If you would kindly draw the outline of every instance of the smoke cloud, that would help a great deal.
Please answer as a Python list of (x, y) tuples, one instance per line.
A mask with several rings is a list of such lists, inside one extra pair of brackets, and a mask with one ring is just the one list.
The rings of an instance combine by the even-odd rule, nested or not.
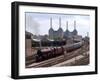
[(26, 31), (33, 33), (31, 34), (39, 35), (39, 28), (40, 24), (35, 20), (33, 20), (35, 19), (31, 17), (33, 16), (27, 15), (26, 16)]

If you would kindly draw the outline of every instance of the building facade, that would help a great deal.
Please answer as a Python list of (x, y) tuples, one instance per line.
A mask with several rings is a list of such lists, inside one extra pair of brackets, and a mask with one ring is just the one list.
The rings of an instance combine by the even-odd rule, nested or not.
[(66, 29), (65, 33), (61, 27), (61, 18), (59, 18), (59, 28), (56, 32), (53, 28), (52, 25), (52, 17), (50, 20), (50, 26), (49, 33), (49, 37), (50, 39), (54, 39), (55, 40), (64, 38), (65, 39), (74, 37), (72, 36), (77, 36), (78, 34), (77, 30), (76, 29), (76, 21), (74, 21), (74, 29), (71, 33), (68, 29), (68, 20), (66, 23)]

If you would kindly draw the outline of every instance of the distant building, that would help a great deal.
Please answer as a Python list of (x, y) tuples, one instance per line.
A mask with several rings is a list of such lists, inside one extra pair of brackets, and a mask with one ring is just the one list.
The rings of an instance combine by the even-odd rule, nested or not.
[(76, 21), (74, 21), (74, 29), (71, 33), (68, 29), (68, 22), (66, 22), (66, 31), (64, 33), (64, 38), (66, 39), (70, 38), (75, 37), (79, 34), (78, 33), (76, 29)]
[(74, 29), (72, 33), (74, 36), (78, 34), (77, 30), (76, 29), (76, 21), (74, 21)]
[(56, 32), (52, 27), (52, 17), (50, 20), (50, 24), (49, 35), (50, 39), (59, 39), (63, 38), (63, 29), (61, 27), (61, 18), (59, 18), (59, 28)]
[(28, 39), (32, 39), (33, 35), (31, 32), (25, 31), (25, 38)]
[(50, 20), (50, 25), (49, 34), (49, 38), (52, 39), (60, 39), (65, 38), (66, 39), (71, 38), (78, 35), (78, 33), (76, 29), (76, 21), (74, 21), (74, 29), (71, 33), (68, 29), (68, 20), (66, 23), (66, 29), (65, 33), (61, 27), (61, 18), (59, 18), (59, 28), (56, 32), (52, 27), (52, 17)]
[(66, 23), (66, 31), (64, 33), (64, 38), (68, 38), (70, 34), (70, 31), (68, 29), (68, 20)]
[(32, 55), (32, 38), (33, 34), (29, 32), (25, 31), (25, 54), (26, 58)]

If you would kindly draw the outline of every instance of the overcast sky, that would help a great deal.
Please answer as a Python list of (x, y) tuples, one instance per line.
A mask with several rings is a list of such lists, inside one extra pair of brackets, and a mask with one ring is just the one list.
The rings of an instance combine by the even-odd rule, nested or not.
[(68, 27), (69, 31), (73, 31), (74, 27), (74, 21), (76, 21), (76, 28), (78, 32), (79, 35), (86, 36), (87, 34), (88, 31), (89, 33), (90, 25), (90, 17), (89, 15), (85, 15), (71, 14), (57, 14), (43, 13), (31, 13), (27, 12), (25, 13), (26, 21), (26, 30), (36, 35), (40, 35), (39, 34), (41, 35), (48, 34), (48, 30), (50, 29), (50, 18), (52, 18), (52, 25), (54, 30), (57, 30), (59, 27), (59, 18), (61, 18), (61, 26), (64, 32), (66, 29), (66, 21), (68, 21)]

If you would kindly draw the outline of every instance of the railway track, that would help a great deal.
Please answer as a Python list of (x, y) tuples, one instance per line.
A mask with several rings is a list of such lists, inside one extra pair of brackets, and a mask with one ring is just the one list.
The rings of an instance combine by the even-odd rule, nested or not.
[(64, 55), (61, 55), (57, 57), (46, 60), (41, 62), (35, 63), (30, 64), (26, 66), (26, 68), (30, 68), (35, 67), (35, 68), (42, 67), (47, 67), (52, 66), (65, 61), (71, 59), (80, 55), (81, 55), (80, 52), (81, 52), (81, 48), (78, 49), (74, 51), (69, 53), (65, 53)]
[(86, 56), (82, 55), (79, 55), (73, 58), (66, 61), (60, 63), (52, 66), (53, 67), (66, 66), (70, 66), (81, 65), (85, 65), (89, 63), (89, 53), (88, 51)]
[[(49, 49), (48, 51), (49, 51), (49, 53), (48, 52), (44, 52), (42, 51), (42, 53), (41, 54), (47, 55), (42, 57), (44, 57), (44, 59), (40, 59), (39, 55), (38, 55), (38, 57), (36, 58), (36, 55), (34, 54), (34, 56), (33, 56), (26, 58), (26, 66), (36, 62), (36, 60), (39, 62), (39, 61), (43, 61), (43, 60), (51, 59), (51, 58), (54, 58), (64, 54), (64, 53), (63, 51), (65, 51), (65, 52), (67, 51), (67, 52), (70, 52), (71, 51), (71, 52), (76, 50), (82, 47), (81, 46), (84, 46), (82, 45), (82, 42), (76, 43), (75, 44), (66, 45), (62, 47), (55, 48), (55, 50), (53, 49), (52, 50)], [(71, 55), (73, 56), (73, 54), (68, 55), (68, 57)], [(40, 51), (39, 54), (40, 54)], [(51, 57), (51, 56), (53, 56)], [(52, 52), (52, 53), (51, 53)], [(57, 53), (58, 52), (58, 53)], [(69, 53), (68, 53), (69, 54)]]

